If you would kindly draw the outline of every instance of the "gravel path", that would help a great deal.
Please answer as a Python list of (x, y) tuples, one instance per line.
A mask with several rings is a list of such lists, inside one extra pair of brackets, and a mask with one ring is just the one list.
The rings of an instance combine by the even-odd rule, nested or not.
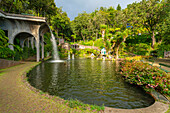
[(37, 112), (54, 113), (64, 113), (73, 112), (73, 110), (67, 106), (63, 104), (59, 103), (56, 102), (43, 96), (42, 95), (31, 90), (30, 89), (24, 82), (23, 84), (22, 75), (22, 74), (28, 70), (32, 67), (36, 65), (38, 63), (28, 62), (17, 66), (6, 69), (1, 71), (5, 72), (5, 74), (1, 76), (0, 77), (0, 113), (10, 113), (8, 112), (17, 113), (33, 113)]

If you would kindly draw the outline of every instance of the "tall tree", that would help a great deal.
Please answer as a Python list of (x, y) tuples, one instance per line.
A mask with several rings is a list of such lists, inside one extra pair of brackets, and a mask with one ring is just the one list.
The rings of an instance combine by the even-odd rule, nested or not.
[(59, 38), (59, 34), (63, 39), (66, 35), (66, 37), (70, 37), (71, 35), (70, 20), (68, 17), (66, 12), (63, 12), (61, 8), (57, 8), (57, 10), (56, 15), (52, 17), (51, 23), (52, 27), (52, 30), (56, 32), (55, 33), (57, 37), (58, 38)]
[(145, 27), (147, 29), (151, 36), (152, 40), (152, 47), (153, 49), (156, 42), (155, 34), (157, 25), (162, 21), (161, 15), (165, 13), (163, 9), (163, 4), (160, 3), (159, 0), (144, 0), (139, 3), (138, 4), (135, 8), (135, 9), (137, 12), (137, 16), (142, 19), (142, 23), (143, 27)]
[(74, 31), (72, 32), (77, 34), (75, 35), (82, 37), (82, 38), (85, 42), (86, 37), (87, 39), (88, 32), (87, 28), (89, 23), (90, 17), (90, 15), (85, 12), (81, 13), (83, 14), (80, 14), (76, 17), (75, 18), (72, 23), (72, 28)]
[(118, 4), (117, 9), (117, 10), (121, 11), (121, 7), (120, 4)]

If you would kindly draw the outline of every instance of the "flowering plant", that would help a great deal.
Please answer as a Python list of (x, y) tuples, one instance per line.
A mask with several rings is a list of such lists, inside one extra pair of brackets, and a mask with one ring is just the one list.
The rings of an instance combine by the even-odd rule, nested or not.
[(147, 91), (150, 91), (150, 89), (154, 89), (164, 94), (170, 95), (170, 79), (165, 72), (160, 69), (157, 67), (152, 66), (146, 63), (144, 63), (136, 61), (130, 61), (132, 62), (127, 61), (123, 61), (121, 64), (121, 74), (124, 76), (125, 80), (131, 84), (133, 84), (141, 86)]

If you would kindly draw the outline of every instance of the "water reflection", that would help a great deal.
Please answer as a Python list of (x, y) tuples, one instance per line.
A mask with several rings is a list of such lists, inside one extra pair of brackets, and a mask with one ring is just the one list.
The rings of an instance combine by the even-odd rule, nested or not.
[(59, 96), (65, 99), (67, 99), (71, 98), (75, 99), (75, 98), (84, 102), (84, 103), (102, 105), (118, 108), (137, 108), (146, 107), (150, 105), (155, 101), (141, 89), (137, 87), (132, 86), (124, 82), (124, 81), (121, 76), (116, 73), (117, 70), (119, 70), (119, 63), (117, 62), (114, 63), (110, 61), (98, 61), (94, 59), (82, 60), (74, 59), (76, 60), (70, 60), (66, 62), (68, 63), (43, 63), (35, 68), (34, 68), (30, 74), (29, 80), (31, 84), (32, 85), (42, 90), (50, 93), (50, 94)]

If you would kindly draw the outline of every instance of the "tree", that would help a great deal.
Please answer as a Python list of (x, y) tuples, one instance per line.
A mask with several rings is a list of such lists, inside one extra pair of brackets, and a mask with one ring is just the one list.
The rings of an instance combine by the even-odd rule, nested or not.
[(23, 13), (28, 9), (29, 1), (27, 0), (5, 0), (1, 1), (0, 7), (1, 5), (1, 10), (2, 10), (9, 13)]
[(117, 9), (117, 10), (121, 11), (121, 7), (120, 4), (118, 4)]
[(131, 30), (129, 29), (127, 29), (120, 31), (120, 28), (116, 28), (115, 31), (113, 41), (115, 44), (114, 43), (115, 46), (114, 47), (116, 55), (116, 57), (114, 58), (118, 59), (119, 57), (119, 51), (120, 45), (124, 43), (126, 40), (126, 39), (131, 32)]
[(70, 36), (74, 39), (74, 42), (75, 44), (76, 34)]
[(66, 35), (66, 37), (70, 37), (71, 35), (70, 20), (68, 17), (66, 12), (63, 12), (61, 8), (57, 8), (57, 11), (55, 16), (52, 16), (51, 22), (52, 26), (52, 30), (55, 31), (56, 37), (59, 38), (59, 34), (63, 39)]
[(74, 33), (78, 36), (82, 37), (82, 38), (84, 41), (85, 43), (85, 39), (86, 39), (88, 34), (88, 30), (87, 30), (90, 18), (90, 15), (85, 12), (81, 13), (83, 14), (78, 14), (77, 18), (76, 16), (72, 23), (72, 25), (71, 23), (73, 32)]
[(133, 9), (137, 11), (137, 17), (141, 18), (142, 19), (141, 24), (144, 25), (142, 26), (146, 28), (151, 36), (152, 40), (152, 47), (153, 49), (156, 42), (155, 34), (157, 25), (162, 21), (162, 19), (161, 15), (165, 14), (164, 10), (163, 9), (163, 4), (159, 3), (159, 0), (144, 0), (142, 1), (136, 5), (135, 9)]
[(42, 16), (46, 17), (50, 20), (51, 15), (54, 15), (56, 11), (54, 10), (56, 10), (56, 6), (54, 0), (3, 0), (2, 2), (1, 0), (0, 9), (2, 10), (9, 13), (13, 13), (20, 14), (24, 13), (33, 14), (37, 16)]

